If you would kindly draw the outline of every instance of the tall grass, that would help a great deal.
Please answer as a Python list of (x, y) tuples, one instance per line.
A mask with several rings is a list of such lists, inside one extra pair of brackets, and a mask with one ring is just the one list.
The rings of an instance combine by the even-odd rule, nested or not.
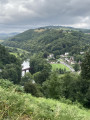
[(90, 120), (90, 116), (89, 113), (90, 111), (83, 108), (84, 109), (79, 109), (78, 106), (74, 105), (68, 105), (66, 104), (55, 100), (42, 98), (38, 98), (34, 97), (29, 94), (23, 93), (25, 92), (16, 91), (17, 86), (16, 86), (11, 83), (13, 87), (9, 87), (8, 89), (7, 85), (6, 86), (4, 85), (9, 83), (9, 80), (8, 82), (4, 82), (2, 86), (1, 84), (0, 91), (0, 120)]

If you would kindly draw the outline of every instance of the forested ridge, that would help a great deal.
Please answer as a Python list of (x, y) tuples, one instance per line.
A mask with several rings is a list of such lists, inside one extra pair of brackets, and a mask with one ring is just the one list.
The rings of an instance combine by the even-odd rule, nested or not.
[(9, 39), (9, 40), (2, 43), (3, 45), (7, 46), (20, 48), (28, 51), (32, 53), (33, 55), (33, 53), (42, 52), (40, 51), (44, 52), (46, 51), (50, 53), (54, 53), (52, 54), (57, 55), (64, 54), (66, 52), (70, 52), (71, 55), (75, 54), (79, 54), (82, 51), (86, 51), (90, 45), (90, 35), (88, 34), (82, 33), (84, 32), (79, 31), (71, 30), (73, 31), (58, 29), (53, 29), (49, 28), (51, 29), (45, 28), (41, 28), (37, 29), (33, 29), (29, 30), (17, 35), (16, 36)]

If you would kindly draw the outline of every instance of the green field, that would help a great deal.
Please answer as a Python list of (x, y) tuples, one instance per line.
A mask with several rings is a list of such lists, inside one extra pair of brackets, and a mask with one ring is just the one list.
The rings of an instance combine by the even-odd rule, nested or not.
[(27, 94), (23, 92), (22, 87), (15, 85), (14, 85), (10, 82), (6, 80), (1, 80), (0, 78), (0, 120), (90, 120), (90, 110), (86, 109), (82, 107), (78, 104), (74, 105), (69, 103), (67, 104), (60, 101), (49, 99), (41, 98), (37, 98), (30, 95), (32, 94)]
[(52, 66), (52, 70), (61, 69), (59, 68), (63, 69), (66, 69), (66, 71), (70, 71), (70, 69), (66, 66), (62, 64), (58, 63), (54, 63), (56, 64), (51, 64)]
[[(29, 52), (25, 50), (17, 48), (11, 47), (5, 47), (8, 48), (9, 53), (16, 56), (17, 57), (21, 58), (22, 55), (25, 59), (25, 55), (26, 56), (26, 60), (29, 55)], [(10, 50), (10, 51), (9, 52), (9, 50)]]
[(6, 46), (6, 48), (15, 49), (16, 49), (17, 52), (24, 53), (30, 53), (28, 51), (18, 48), (17, 48)]
[(17, 53), (10, 52), (10, 54), (14, 55), (14, 56), (18, 57)]

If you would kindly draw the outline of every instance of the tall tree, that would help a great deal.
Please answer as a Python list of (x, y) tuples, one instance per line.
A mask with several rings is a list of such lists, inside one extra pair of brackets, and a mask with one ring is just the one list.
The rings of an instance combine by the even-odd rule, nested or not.
[(86, 53), (82, 63), (81, 66), (81, 74), (82, 78), (86, 79), (90, 79), (90, 49), (89, 52)]

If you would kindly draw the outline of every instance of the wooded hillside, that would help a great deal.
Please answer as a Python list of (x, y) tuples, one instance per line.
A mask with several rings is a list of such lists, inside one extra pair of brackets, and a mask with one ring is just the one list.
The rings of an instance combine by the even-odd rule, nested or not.
[(39, 28), (41, 29), (33, 29), (29, 30), (17, 35), (16, 36), (9, 39), (9, 40), (2, 43), (3, 45), (7, 46), (20, 48), (28, 51), (32, 53), (41, 52), (41, 51), (43, 52), (48, 51), (46, 52), (53, 53), (55, 55), (65, 54), (63, 53), (67, 52), (70, 52), (71, 56), (73, 54), (77, 54), (81, 52), (82, 51), (86, 51), (90, 45), (90, 35), (86, 34), (82, 33), (84, 32), (77, 31), (73, 31), (57, 29)]

